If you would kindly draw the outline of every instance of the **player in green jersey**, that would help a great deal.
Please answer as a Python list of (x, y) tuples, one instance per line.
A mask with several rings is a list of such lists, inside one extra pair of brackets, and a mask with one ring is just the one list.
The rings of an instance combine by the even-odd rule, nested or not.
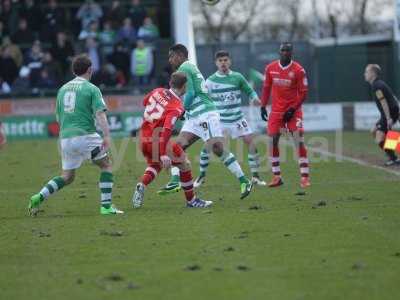
[[(52, 179), (36, 194), (32, 196), (29, 202), (29, 212), (33, 217), (38, 213), (40, 204), (54, 193), (73, 182), (75, 175), (75, 170), (78, 169), (85, 160), (89, 159), (101, 169), (99, 182), (99, 186), (101, 193), (101, 202), (100, 213), (104, 215), (124, 213), (111, 205), (111, 197), (113, 182), (112, 165), (107, 152), (111, 144), (110, 133), (106, 113), (107, 108), (103, 99), (102, 94), (98, 87), (89, 82), (92, 74), (92, 64), (87, 55), (80, 55), (75, 57), (72, 63), (72, 69), (76, 77), (62, 86), (58, 91), (56, 103), (56, 117), (60, 127), (60, 145), (62, 161), (62, 174)], [(103, 139), (96, 131), (95, 120), (103, 133)]]
[[(242, 92), (246, 94), (250, 100), (260, 102), (257, 94), (249, 84), (242, 74), (231, 70), (231, 61), (229, 52), (220, 50), (215, 55), (215, 62), (218, 70), (206, 80), (206, 85), (220, 115), (221, 123), (224, 133), (234, 139), (242, 138), (248, 149), (248, 161), (252, 175), (252, 183), (265, 186), (266, 182), (260, 179), (259, 174), (259, 157), (256, 146), (253, 141), (254, 137), (253, 132), (248, 122), (244, 116), (241, 106), (242, 104)], [(198, 187), (204, 183), (207, 169), (209, 162), (209, 152), (204, 146), (200, 155), (200, 174), (196, 179), (194, 183), (194, 187)]]
[[(223, 142), (223, 134), (219, 115), (215, 105), (210, 96), (203, 76), (200, 72), (196, 65), (188, 61), (188, 50), (184, 45), (176, 44), (169, 49), (169, 62), (173, 68), (185, 73), (187, 77), (187, 87), (184, 99), (185, 117), (186, 119), (177, 140), (184, 150), (199, 139), (204, 141), (208, 149), (218, 156), (231, 173), (235, 175), (240, 182), (241, 194), (241, 200), (251, 193), (252, 183), (244, 174), (234, 155), (225, 149)], [(159, 194), (167, 194), (179, 190), (179, 171), (175, 169), (172, 172), (172, 180), (164, 188), (159, 191)]]

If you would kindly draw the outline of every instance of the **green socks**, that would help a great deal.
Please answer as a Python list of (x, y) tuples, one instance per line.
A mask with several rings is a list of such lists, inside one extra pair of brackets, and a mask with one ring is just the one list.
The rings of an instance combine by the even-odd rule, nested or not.
[(41, 190), (40, 193), (41, 198), (41, 202), (48, 198), (50, 195), (56, 192), (61, 189), (65, 186), (65, 182), (63, 178), (59, 176), (52, 178)]
[(110, 208), (112, 200), (112, 196), (113, 178), (113, 174), (109, 172), (105, 171), (102, 171), (100, 175), (99, 187), (101, 192), (101, 206), (107, 209)]

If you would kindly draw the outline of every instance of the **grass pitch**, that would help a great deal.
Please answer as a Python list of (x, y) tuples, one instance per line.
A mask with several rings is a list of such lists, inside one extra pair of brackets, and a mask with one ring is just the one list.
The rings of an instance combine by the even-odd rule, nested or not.
[[(43, 206), (43, 212), (36, 218), (27, 217), (27, 206), (30, 195), (38, 191), (47, 180), (59, 173), (59, 160), (56, 141), (46, 141), (12, 142), (0, 152), (0, 271), (0, 299), (175, 299), (397, 299), (400, 294), (400, 224), (399, 177), (381, 170), (345, 162), (314, 158), (311, 164), (312, 187), (303, 195), (299, 194), (299, 178), (297, 164), (292, 158), (291, 150), (284, 151), (289, 159), (282, 166), (285, 185), (276, 189), (257, 187), (248, 199), (240, 201), (239, 184), (218, 161), (211, 162), (206, 183), (198, 192), (203, 198), (216, 201), (213, 208), (205, 210), (184, 208), (184, 199), (181, 193), (166, 197), (158, 197), (155, 190), (168, 180), (164, 172), (146, 191), (144, 208), (133, 210), (130, 201), (134, 185), (143, 172), (145, 164), (136, 160), (140, 156), (132, 142), (118, 141), (114, 156), (118, 168), (115, 173), (114, 203), (126, 212), (123, 216), (99, 216), (98, 170), (89, 164), (80, 169), (75, 182), (51, 198)], [(342, 138), (343, 153), (358, 157), (370, 162), (380, 161), (381, 155), (367, 133), (345, 133)], [(198, 171), (198, 154), (201, 147), (198, 143), (189, 150), (196, 175)], [(321, 135), (333, 151), (334, 134)], [(266, 170), (262, 174), (265, 179), (270, 179), (270, 173)], [(233, 143), (232, 148), (236, 153), (240, 147)], [(241, 163), (248, 172), (247, 162)], [(314, 137), (311, 142), (322, 141)]]

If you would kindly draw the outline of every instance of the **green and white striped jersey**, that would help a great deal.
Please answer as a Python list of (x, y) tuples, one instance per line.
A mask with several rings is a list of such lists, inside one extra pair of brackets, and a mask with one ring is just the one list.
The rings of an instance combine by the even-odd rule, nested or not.
[(215, 105), (210, 96), (208, 92), (205, 80), (203, 76), (195, 64), (185, 61), (177, 70), (185, 73), (187, 77), (186, 92), (184, 99), (184, 107), (186, 111), (186, 117), (191, 118), (195, 117), (207, 112), (216, 110)]
[(95, 133), (96, 132), (95, 121), (95, 114), (99, 111), (106, 111), (107, 108), (102, 96), (100, 89), (82, 77), (77, 77), (62, 86), (58, 91), (56, 105), (56, 116), (60, 126), (60, 138), (67, 138)]
[(241, 107), (242, 101), (242, 92), (246, 94), (251, 100), (258, 99), (258, 97), (256, 93), (241, 73), (233, 71), (231, 71), (227, 74), (222, 74), (217, 71), (206, 80), (206, 85), (220, 115), (221, 122), (226, 123), (232, 123), (237, 121), (244, 117)]

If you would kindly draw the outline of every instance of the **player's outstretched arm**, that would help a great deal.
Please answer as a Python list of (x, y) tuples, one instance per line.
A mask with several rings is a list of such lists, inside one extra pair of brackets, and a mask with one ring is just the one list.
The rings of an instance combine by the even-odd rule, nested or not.
[(194, 84), (192, 79), (190, 75), (187, 75), (186, 92), (184, 98), (184, 108), (187, 109), (191, 106), (195, 97)]
[(386, 98), (383, 91), (379, 89), (375, 91), (375, 93), (381, 104), (384, 112), (387, 123), (389, 129), (391, 129), (392, 125), (393, 125), (393, 121), (391, 118), (390, 111), (387, 99)]
[(257, 94), (246, 79), (241, 73), (240, 75), (240, 88), (242, 92), (243, 92), (249, 97), (250, 103), (255, 103), (260, 104), (261, 102)]
[(96, 114), (96, 119), (97, 123), (101, 130), (103, 134), (103, 146), (105, 150), (108, 150), (110, 147), (111, 142), (110, 131), (108, 122), (106, 114), (104, 111), (98, 111)]
[(268, 65), (265, 69), (264, 79), (262, 91), (261, 100), (261, 106), (263, 106), (265, 107), (268, 103), (271, 93), (272, 85), (272, 79), (269, 73), (269, 67)]
[(307, 96), (308, 90), (308, 81), (305, 70), (303, 69), (302, 69), (297, 72), (297, 96), (295, 105), (294, 109), (296, 110), (301, 107)]

